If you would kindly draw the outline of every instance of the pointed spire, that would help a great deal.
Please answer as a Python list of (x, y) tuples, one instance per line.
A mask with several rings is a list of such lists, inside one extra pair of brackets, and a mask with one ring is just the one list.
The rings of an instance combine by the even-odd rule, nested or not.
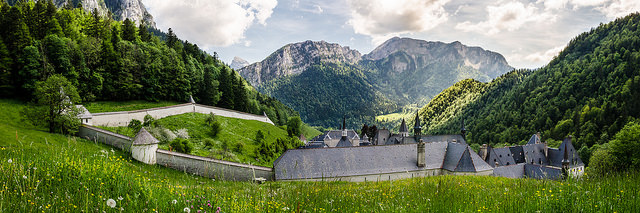
[(417, 141), (421, 135), (421, 131), (422, 129), (420, 123), (420, 119), (418, 114), (418, 110), (416, 110), (415, 124), (414, 127), (414, 136), (416, 140)]
[(399, 129), (399, 131), (401, 135), (405, 135), (404, 133), (408, 134), (408, 130), (405, 119), (403, 117), (401, 125)]
[(345, 138), (347, 137), (346, 122), (346, 118), (347, 117), (343, 116), (342, 132), (342, 137)]
[(565, 142), (563, 152), (564, 152), (563, 155), (563, 159), (562, 161), (563, 167), (566, 163), (568, 166), (569, 162), (569, 159), (568, 154), (567, 145)]
[(466, 135), (467, 131), (465, 127), (465, 120), (463, 119), (462, 121), (461, 134), (466, 141)]
[(195, 102), (192, 96), (190, 95), (189, 99), (189, 103), (195, 104)]

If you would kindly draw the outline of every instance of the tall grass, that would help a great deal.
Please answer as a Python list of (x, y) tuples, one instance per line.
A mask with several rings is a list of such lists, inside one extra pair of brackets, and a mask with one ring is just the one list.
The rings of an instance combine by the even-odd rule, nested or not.
[[(180, 212), (187, 208), (194, 212), (215, 212), (218, 207), (224, 212), (472, 212), (638, 212), (640, 200), (640, 176), (638, 171), (599, 178), (575, 179), (560, 181), (467, 176), (441, 176), (391, 181), (355, 183), (337, 182), (268, 182), (263, 184), (217, 181), (157, 166), (146, 165), (135, 161), (128, 154), (104, 145), (81, 139), (46, 132), (20, 123), (18, 114), (21, 104), (10, 101), (0, 101), (1, 118), (0, 127), (0, 212), (156, 212)], [(116, 200), (115, 209), (107, 206), (107, 199)]]

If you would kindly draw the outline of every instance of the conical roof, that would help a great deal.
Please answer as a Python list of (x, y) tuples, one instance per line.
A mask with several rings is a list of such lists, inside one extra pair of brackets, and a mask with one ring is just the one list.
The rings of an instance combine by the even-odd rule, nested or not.
[(134, 139), (132, 145), (145, 145), (158, 144), (159, 142), (156, 138), (151, 135), (144, 127), (142, 127)]
[(402, 122), (400, 127), (399, 132), (408, 132), (408, 129), (406, 124), (405, 119), (402, 119)]
[(192, 96), (190, 95), (189, 99), (190, 97), (189, 102), (190, 103), (195, 103), (195, 102)]

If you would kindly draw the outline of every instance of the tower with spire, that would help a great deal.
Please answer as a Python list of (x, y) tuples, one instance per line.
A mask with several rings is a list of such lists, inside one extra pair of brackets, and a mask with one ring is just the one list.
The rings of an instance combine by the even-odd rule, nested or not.
[(404, 118), (403, 117), (402, 122), (400, 126), (399, 133), (401, 137), (408, 137), (409, 135), (408, 129)]
[(351, 142), (347, 136), (346, 123), (346, 117), (343, 117), (342, 131), (342, 135), (340, 141), (337, 143), (336, 147), (348, 147), (353, 146)]
[(414, 129), (414, 136), (416, 141), (419, 141), (421, 137), (421, 132), (422, 128), (420, 124), (420, 119), (418, 114), (418, 110), (417, 109), (416, 113)]

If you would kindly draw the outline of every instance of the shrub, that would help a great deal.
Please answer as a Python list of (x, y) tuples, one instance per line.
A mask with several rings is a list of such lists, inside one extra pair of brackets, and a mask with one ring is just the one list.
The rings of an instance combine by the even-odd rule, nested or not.
[(171, 148), (175, 151), (183, 153), (189, 153), (193, 150), (193, 146), (189, 140), (180, 138), (175, 138), (170, 144)]
[(291, 137), (298, 137), (301, 133), (301, 126), (302, 122), (300, 117), (292, 117), (288, 120), (287, 125), (287, 132), (290, 138)]
[(591, 157), (589, 160), (590, 164), (586, 171), (587, 175), (597, 176), (601, 176), (606, 175), (613, 171), (615, 171), (617, 159), (616, 156), (611, 153), (607, 147), (597, 149), (593, 152)]
[(187, 139), (189, 139), (189, 134), (187, 130), (187, 129), (182, 128), (184, 129), (180, 129), (175, 132), (176, 136), (180, 138)]
[(133, 119), (129, 122), (128, 127), (134, 130), (134, 132), (138, 132), (141, 129), (142, 125), (141, 121), (140, 121), (136, 119)]
[(216, 135), (220, 132), (221, 128), (220, 124), (216, 121), (217, 122), (213, 122), (210, 126), (211, 134), (213, 137), (218, 136)]
[(203, 144), (204, 144), (205, 148), (213, 148), (215, 146), (215, 142), (214, 140), (209, 138), (206, 138), (202, 140)]
[(207, 125), (211, 125), (216, 121), (215, 116), (211, 111), (208, 116), (205, 118), (205, 122)]
[(151, 115), (147, 114), (146, 116), (145, 114), (143, 126), (155, 126), (156, 122), (156, 121)]
[(244, 144), (240, 142), (239, 142), (235, 144), (233, 148), (233, 152), (234, 152), (242, 154), (244, 150)]

